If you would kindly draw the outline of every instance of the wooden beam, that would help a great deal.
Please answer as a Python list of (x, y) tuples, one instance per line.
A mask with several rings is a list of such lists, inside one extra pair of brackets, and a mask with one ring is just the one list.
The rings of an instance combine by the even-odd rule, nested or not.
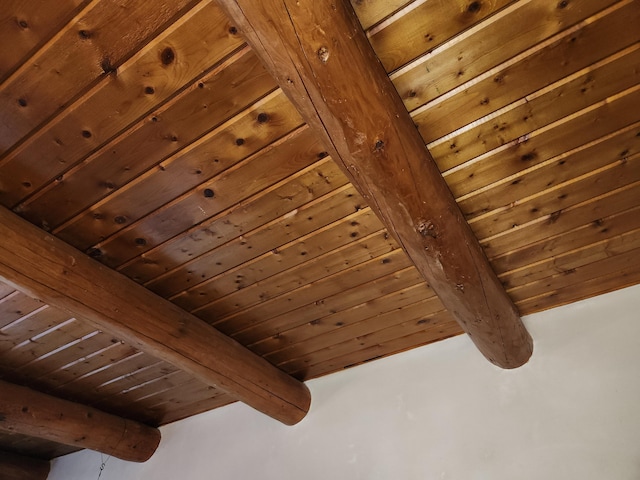
[(67, 445), (94, 450), (128, 461), (141, 462), (148, 460), (155, 451), (160, 441), (161, 436), (159, 430), (140, 423), (103, 412), (94, 408), (72, 402), (38, 392), (28, 388), (0, 381), (0, 430), (10, 433), (16, 433), (39, 438)]
[(7, 452), (0, 451), (0, 479), (7, 480), (46, 480), (50, 470), (50, 462), (42, 459), (22, 456)]
[(31, 224), (4, 208), (0, 208), (0, 223), (2, 230), (0, 237), (0, 280), (31, 296), (70, 313), (154, 356), (188, 372), (207, 384), (223, 390), (233, 397), (286, 424), (295, 424), (306, 415), (310, 404), (310, 394), (306, 386), (201, 320), (122, 275), (104, 266), (65, 243)]
[(516, 308), (505, 292), (464, 218), (401, 100), (370, 45), (348, 0), (218, 0), (306, 121), (324, 140), (327, 149), (406, 251), (416, 266), (479, 349), (491, 362), (505, 368), (518, 367), (527, 361), (532, 352), (532, 340), (522, 323)]

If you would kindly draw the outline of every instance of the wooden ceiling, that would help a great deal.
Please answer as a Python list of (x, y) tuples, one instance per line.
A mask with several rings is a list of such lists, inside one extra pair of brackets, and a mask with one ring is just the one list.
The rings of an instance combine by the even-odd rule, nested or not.
[[(20, 216), (210, 324), (298, 379), (306, 380), (452, 336), (463, 332), (406, 255), (328, 153), (319, 136), (309, 127), (215, 1), (8, 0), (0, 16), (0, 203)], [(355, 0), (351, 2), (371, 43), (507, 293), (523, 316), (640, 282), (640, 5), (637, 0), (453, 0), (449, 1)], [(86, 321), (1, 284), (0, 289), (0, 372), (3, 379), (152, 425), (161, 425), (230, 403), (234, 398)], [(74, 449), (46, 441), (3, 432), (1, 450), (48, 459)], [(108, 296), (110, 285), (95, 285)]]

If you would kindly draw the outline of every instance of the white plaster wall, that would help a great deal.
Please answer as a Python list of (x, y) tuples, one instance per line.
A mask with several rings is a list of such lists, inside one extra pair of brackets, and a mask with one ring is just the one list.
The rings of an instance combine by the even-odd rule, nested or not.
[[(164, 437), (156, 454), (144, 465), (109, 459), (100, 480), (152, 479), (157, 480), (251, 479), (272, 480), (385, 480), (390, 479), (545, 480), (636, 480), (640, 478), (640, 287), (634, 287), (531, 316), (524, 319), (535, 341), (535, 352), (529, 363), (513, 372), (498, 369), (482, 358), (466, 337), (458, 337), (309, 382), (313, 399), (312, 410), (300, 424), (288, 428), (238, 403), (161, 428)], [(85, 451), (54, 460), (50, 480), (97, 479), (101, 455)]]

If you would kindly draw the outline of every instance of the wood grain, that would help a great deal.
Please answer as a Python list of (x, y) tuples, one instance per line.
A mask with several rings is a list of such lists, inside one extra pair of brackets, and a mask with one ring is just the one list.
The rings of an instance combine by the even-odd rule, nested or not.
[[(295, 423), (306, 415), (310, 401), (308, 389), (206, 324), (117, 273), (103, 267), (71, 247), (45, 233), (5, 209), (0, 214), (1, 223), (7, 227), (7, 234), (2, 238), (0, 246), (0, 277), (8, 283), (65, 310), (72, 311), (93, 324), (150, 353), (177, 365), (209, 384), (217, 386), (258, 409), (286, 423)], [(109, 295), (94, 290), (96, 285), (109, 286)], [(125, 319), (122, 312), (127, 312)]]
[(0, 429), (6, 432), (13, 432), (38, 437), (76, 447), (92, 449), (127, 461), (144, 462), (152, 456), (161, 440), (159, 430), (128, 420), (104, 413), (96, 409), (77, 404), (19, 386), (0, 381), (0, 388), (3, 393), (0, 403), (1, 418)]
[[(256, 52), (310, 125), (321, 136), (334, 160), (340, 162), (350, 178), (406, 251), (445, 304), (485, 355), (497, 365), (513, 368), (525, 363), (532, 351), (532, 343), (513, 305), (502, 288), (466, 223), (419, 136), (415, 134), (413, 123), (385, 72), (381, 67), (350, 6), (341, 2), (331, 6), (308, 2), (282, 2), (222, 1), (222, 5), (239, 26)], [(431, 185), (428, 193), (418, 185)]]

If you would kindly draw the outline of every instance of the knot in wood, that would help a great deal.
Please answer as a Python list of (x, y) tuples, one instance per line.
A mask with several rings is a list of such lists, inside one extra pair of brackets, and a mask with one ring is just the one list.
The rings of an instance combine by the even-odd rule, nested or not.
[(330, 54), (328, 48), (325, 46), (323, 46), (318, 49), (317, 54), (318, 57), (322, 63), (326, 63), (328, 60)]
[(416, 229), (419, 234), (425, 237), (437, 238), (437, 235), (435, 231), (435, 226), (429, 221), (422, 221), (418, 223)]

